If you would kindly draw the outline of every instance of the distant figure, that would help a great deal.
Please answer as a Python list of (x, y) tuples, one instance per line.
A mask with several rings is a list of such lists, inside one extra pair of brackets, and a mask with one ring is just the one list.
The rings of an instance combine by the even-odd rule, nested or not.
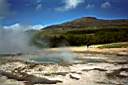
[(89, 43), (87, 43), (87, 47), (88, 49), (91, 44)]

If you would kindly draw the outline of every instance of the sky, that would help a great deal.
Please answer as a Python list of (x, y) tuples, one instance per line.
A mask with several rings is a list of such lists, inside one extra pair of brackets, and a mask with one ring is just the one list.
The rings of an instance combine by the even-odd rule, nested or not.
[(62, 23), (68, 21), (79, 18), (83, 17), (87, 17), (90, 16), (99, 18), (104, 19), (128, 19), (128, 10), (127, 12), (128, 6), (128, 0), (0, 0), (0, 27), (7, 29), (14, 28), (23, 28), (21, 27), (27, 28), (40, 29), (46, 26)]

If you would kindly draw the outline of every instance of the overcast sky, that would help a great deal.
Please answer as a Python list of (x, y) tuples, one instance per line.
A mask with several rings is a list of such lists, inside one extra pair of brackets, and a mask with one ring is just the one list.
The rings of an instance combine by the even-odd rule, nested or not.
[(8, 28), (12, 27), (16, 28), (20, 28), (22, 25), (35, 28), (41, 28), (45, 26), (55, 24), (60, 23), (74, 19), (82, 17), (91, 16), (99, 18), (110, 19), (115, 19), (128, 18), (128, 0), (0, 0), (0, 26), (5, 27), (3, 28)]

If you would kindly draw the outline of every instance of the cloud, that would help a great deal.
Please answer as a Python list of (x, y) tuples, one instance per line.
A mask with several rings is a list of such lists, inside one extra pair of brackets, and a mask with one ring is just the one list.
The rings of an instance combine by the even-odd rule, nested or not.
[(39, 30), (43, 28), (44, 28), (44, 26), (39, 24), (37, 25), (22, 25), (18, 23), (15, 24), (7, 26), (3, 26), (4, 29), (8, 29), (17, 30), (31, 30), (29, 29)]
[(37, 4), (36, 9), (36, 10), (40, 10), (42, 8), (42, 4), (40, 3), (41, 4)]
[(41, 3), (43, 1), (41, 0), (37, 0), (37, 3)]
[(35, 8), (37, 11), (42, 9), (42, 0), (37, 0), (36, 3), (36, 8)]
[(7, 0), (0, 0), (0, 17), (1, 19), (9, 14), (9, 2), (8, 4)]
[(32, 28), (33, 29), (39, 30), (45, 27), (45, 26), (39, 24), (37, 25), (33, 25)]
[(61, 11), (65, 11), (70, 10), (76, 8), (79, 4), (84, 3), (84, 0), (64, 0), (64, 6), (58, 8), (55, 10)]
[(101, 8), (107, 8), (111, 7), (111, 3), (107, 1), (108, 2), (105, 2), (101, 4)]
[(21, 28), (21, 25), (18, 23), (16, 23), (16, 24), (8, 26), (5, 26), (2, 28), (7, 29), (17, 29)]
[(95, 5), (93, 4), (88, 4), (86, 7), (86, 9), (90, 9), (95, 7)]

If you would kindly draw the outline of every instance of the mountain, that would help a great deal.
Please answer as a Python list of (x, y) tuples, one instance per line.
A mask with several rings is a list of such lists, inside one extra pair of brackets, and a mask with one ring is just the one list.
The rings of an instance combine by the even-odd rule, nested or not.
[(84, 18), (77, 19), (64, 23), (56, 25), (49, 26), (45, 28), (42, 29), (45, 30), (52, 30), (50, 29), (55, 30), (64, 30), (79, 29), (77, 28), (81, 29), (85, 29), (90, 28), (90, 29), (95, 28), (128, 28), (128, 19), (122, 19), (110, 20), (98, 19), (95, 17), (82, 17)]

